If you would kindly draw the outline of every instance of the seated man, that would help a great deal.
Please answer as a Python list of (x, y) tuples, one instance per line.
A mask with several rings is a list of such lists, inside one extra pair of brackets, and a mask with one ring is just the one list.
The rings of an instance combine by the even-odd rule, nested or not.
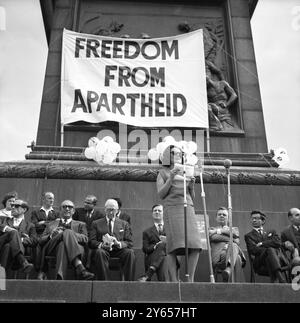
[(7, 270), (12, 265), (16, 269), (20, 269), (26, 274), (30, 273), (34, 266), (26, 260), (24, 256), (25, 254), (25, 247), (31, 247), (35, 245), (36, 241), (36, 234), (34, 226), (25, 220), (24, 216), (29, 208), (27, 203), (20, 199), (16, 199), (14, 203), (11, 205), (12, 209), (11, 210), (12, 218), (6, 217), (0, 217), (0, 243), (1, 265)]
[(45, 256), (56, 256), (56, 267), (55, 269), (56, 279), (65, 279), (68, 263), (69, 263), (76, 269), (77, 279), (92, 280), (95, 275), (87, 271), (83, 265), (81, 260), (84, 254), (84, 248), (88, 242), (88, 236), (86, 226), (86, 224), (82, 222), (73, 220), (72, 217), (75, 211), (73, 202), (69, 200), (64, 200), (61, 205), (62, 212), (60, 218), (48, 223), (42, 237), (42, 242), (46, 241), (46, 245), (43, 249), (42, 268), (45, 272)]
[(290, 225), (286, 228), (285, 228), (281, 234), (281, 239), (285, 249), (289, 251), (290, 253), (290, 257), (291, 265), (292, 269), (293, 267), (300, 266), (300, 258), (299, 254), (300, 250), (300, 209), (298, 208), (291, 208), (288, 213), (288, 218), (290, 222)]
[(144, 231), (143, 232), (143, 251), (145, 254), (145, 266), (146, 274), (139, 279), (140, 282), (150, 281), (155, 272), (159, 281), (168, 281), (168, 271), (166, 249), (166, 238), (164, 229), (163, 216), (163, 205), (154, 205), (152, 208), (152, 216), (154, 223), (154, 225)]
[[(225, 207), (221, 207), (217, 210), (216, 217), (216, 221), (218, 225), (209, 229), (209, 234), (211, 247), (212, 259), (212, 263), (213, 267), (223, 270), (222, 275), (224, 282), (228, 282), (232, 274), (231, 269), (231, 251), (229, 246), (230, 236), (230, 231), (228, 225), (228, 211)], [(237, 227), (232, 227), (233, 237), (233, 265), (234, 271), (233, 275), (234, 279), (234, 282), (243, 282), (245, 281), (243, 272), (242, 268), (245, 266), (246, 262), (245, 256), (239, 246), (239, 232)]]
[(135, 257), (134, 252), (132, 249), (133, 244), (131, 231), (130, 231), (128, 222), (122, 220), (117, 218), (116, 215), (118, 212), (118, 203), (113, 199), (108, 199), (105, 204), (105, 218), (100, 219), (93, 222), (89, 238), (89, 244), (90, 248), (95, 250), (95, 262), (98, 280), (108, 280), (109, 264), (109, 257), (115, 257), (120, 258), (125, 280), (132, 281), (134, 273)]
[(38, 209), (32, 211), (31, 216), (31, 221), (35, 226), (36, 231), (37, 235), (37, 244), (34, 250), (34, 260), (35, 268), (38, 273), (37, 278), (41, 280), (45, 278), (45, 273), (41, 269), (41, 261), (43, 244), (41, 238), (41, 237), (44, 232), (47, 223), (52, 221), (60, 217), (59, 213), (53, 209), (54, 201), (54, 194), (51, 192), (44, 192), (42, 198), (42, 206)]
[(44, 192), (42, 198), (42, 205), (39, 209), (35, 210), (32, 211), (31, 216), (31, 222), (35, 225), (36, 231), (39, 235), (43, 233), (47, 222), (52, 221), (59, 217), (59, 212), (58, 212), (53, 209), (54, 201), (54, 194), (51, 192)]
[(269, 275), (272, 283), (278, 280), (279, 283), (285, 283), (286, 281), (282, 273), (282, 266), (289, 264), (281, 249), (281, 241), (278, 235), (275, 230), (270, 230), (266, 232), (263, 228), (266, 220), (266, 215), (261, 212), (256, 210), (251, 212), (251, 220), (253, 228), (251, 232), (247, 233), (245, 236), (245, 240), (249, 254), (249, 257), (254, 255), (253, 266), (255, 272), (261, 275)]
[(75, 220), (77, 220), (86, 223), (87, 228), (88, 232), (91, 230), (91, 226), (92, 222), (101, 218), (104, 217), (99, 210), (95, 210), (95, 207), (97, 203), (97, 199), (96, 196), (92, 195), (87, 195), (84, 202), (84, 207), (82, 208), (76, 208), (73, 218)]

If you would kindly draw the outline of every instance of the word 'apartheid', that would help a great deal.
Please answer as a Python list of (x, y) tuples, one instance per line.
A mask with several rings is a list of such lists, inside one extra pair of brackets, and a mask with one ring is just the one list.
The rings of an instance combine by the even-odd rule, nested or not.
[(167, 40), (155, 41), (148, 41), (141, 43), (131, 40), (101, 40), (76, 37), (75, 46), (75, 53), (74, 51), (75, 58), (100, 58), (131, 59), (135, 59), (139, 57), (142, 57), (147, 60), (152, 60), (160, 58), (160, 59), (165, 60), (173, 55), (173, 59), (179, 60), (178, 40), (166, 41)]
[(75, 89), (73, 107), (71, 112), (74, 113), (80, 108), (85, 113), (92, 113), (94, 108), (96, 112), (100, 112), (103, 108), (110, 112), (117, 114), (125, 115), (124, 108), (128, 106), (130, 109), (130, 116), (133, 117), (137, 116), (136, 106), (139, 106), (140, 117), (164, 117), (173, 116), (178, 117), (183, 115), (186, 111), (187, 105), (186, 98), (181, 94), (176, 93), (172, 94), (166, 93), (146, 93), (148, 94), (130, 93), (126, 94), (116, 93), (109, 94), (103, 93), (99, 93), (92, 91), (87, 91), (86, 100), (84, 98), (80, 89)]

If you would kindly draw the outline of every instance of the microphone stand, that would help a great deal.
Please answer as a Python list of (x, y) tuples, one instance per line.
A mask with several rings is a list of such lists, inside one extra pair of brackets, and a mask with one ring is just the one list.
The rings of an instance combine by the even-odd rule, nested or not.
[(186, 182), (186, 176), (185, 157), (185, 153), (186, 152), (182, 151), (183, 155), (182, 156), (183, 169), (184, 185), (184, 226), (185, 244), (185, 277), (187, 282), (189, 282), (189, 278), (188, 261), (188, 252), (187, 229), (187, 194), (186, 189), (187, 191)]
[(209, 263), (210, 277), (210, 281), (211, 283), (215, 283), (215, 278), (214, 278), (212, 262), (211, 248), (209, 238), (209, 218), (207, 213), (206, 204), (204, 187), (203, 182), (203, 167), (200, 157), (199, 159), (200, 178), (201, 190), (201, 199), (202, 197), (204, 216), (205, 230), (207, 245), (208, 257)]
[(231, 278), (233, 284), (234, 282), (234, 266), (233, 247), (233, 239), (232, 220), (232, 202), (230, 184), (230, 166), (232, 165), (232, 161), (228, 159), (227, 158), (224, 162), (224, 166), (226, 170), (228, 186), (228, 213), (229, 229), (230, 235), (229, 244), (230, 258), (231, 274)]

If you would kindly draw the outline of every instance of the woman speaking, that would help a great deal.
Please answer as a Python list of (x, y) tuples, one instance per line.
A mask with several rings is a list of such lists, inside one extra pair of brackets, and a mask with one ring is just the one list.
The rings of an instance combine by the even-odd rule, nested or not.
[[(182, 167), (183, 153), (181, 149), (171, 144), (164, 150), (162, 158), (162, 163), (164, 167), (160, 170), (157, 179), (157, 188), (158, 194), (164, 206), (164, 219), (167, 244), (167, 251), (169, 262), (169, 272), (171, 281), (178, 281), (177, 268), (177, 256), (184, 255), (185, 247), (184, 224), (184, 177), (181, 171)], [(191, 177), (187, 179), (186, 197), (187, 201), (187, 233), (188, 261), (188, 275), (190, 283), (194, 281), (194, 275), (202, 245), (200, 237), (200, 221), (197, 220), (194, 210), (193, 201), (195, 194), (194, 190), (195, 178)]]

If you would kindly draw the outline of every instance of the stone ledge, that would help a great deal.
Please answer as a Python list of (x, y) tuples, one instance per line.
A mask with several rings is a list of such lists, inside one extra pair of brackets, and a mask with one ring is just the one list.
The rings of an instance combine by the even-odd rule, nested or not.
[[(160, 165), (142, 164), (134, 163), (130, 164), (126, 163), (115, 163), (111, 165), (97, 165), (96, 162), (88, 161), (33, 160), (29, 161), (4, 162), (0, 163), (0, 178), (36, 178), (59, 179), (81, 179), (98, 180), (121, 181), (155, 182), (158, 172), (161, 167)], [(231, 166), (230, 171), (232, 184), (259, 185), (273, 185), (300, 186), (300, 171), (284, 170), (274, 168), (254, 167), (243, 167)], [(227, 183), (227, 178), (224, 166), (204, 166), (203, 178), (205, 183), (222, 184)], [(199, 170), (196, 170), (196, 181), (199, 182)]]

